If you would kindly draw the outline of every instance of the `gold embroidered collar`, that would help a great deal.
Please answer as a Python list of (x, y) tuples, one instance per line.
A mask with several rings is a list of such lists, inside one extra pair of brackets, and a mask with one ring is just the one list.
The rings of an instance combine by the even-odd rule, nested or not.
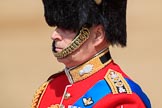
[(67, 77), (68, 77), (69, 82), (72, 84), (79, 81), (83, 80), (89, 77), (95, 73), (99, 70), (106, 66), (108, 64), (112, 61), (109, 51), (109, 49), (107, 48), (103, 50), (96, 54), (93, 58), (86, 62), (78, 66), (74, 67), (67, 69), (69, 68), (65, 68), (65, 72)]

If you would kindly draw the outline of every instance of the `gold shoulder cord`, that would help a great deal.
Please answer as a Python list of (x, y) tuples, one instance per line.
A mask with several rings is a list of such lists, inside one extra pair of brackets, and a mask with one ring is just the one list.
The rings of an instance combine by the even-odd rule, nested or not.
[(33, 97), (31, 108), (37, 108), (41, 97), (43, 93), (49, 82), (45, 82), (45, 83), (41, 85), (35, 93), (34, 98)]

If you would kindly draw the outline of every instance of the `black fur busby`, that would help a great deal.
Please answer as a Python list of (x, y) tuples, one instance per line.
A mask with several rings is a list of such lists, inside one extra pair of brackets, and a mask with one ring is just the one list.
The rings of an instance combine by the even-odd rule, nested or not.
[(117, 45), (126, 46), (126, 7), (127, 1), (125, 0), (101, 0), (101, 2), (100, 4), (96, 3), (96, 0), (43, 0), (44, 7), (45, 11), (45, 18), (49, 26), (57, 26), (62, 28), (71, 30), (78, 31), (84, 26), (88, 27), (88, 28), (94, 25), (96, 25), (100, 24), (104, 26), (106, 33), (107, 39), (112, 45), (116, 44)]

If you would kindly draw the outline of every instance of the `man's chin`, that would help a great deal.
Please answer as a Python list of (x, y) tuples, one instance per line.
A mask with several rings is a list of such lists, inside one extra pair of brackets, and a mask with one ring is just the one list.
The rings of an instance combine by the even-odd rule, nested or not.
[(63, 58), (56, 58), (58, 62), (62, 63), (67, 67), (71, 67), (71, 62), (72, 64), (73, 60), (70, 55), (68, 56), (67, 56)]

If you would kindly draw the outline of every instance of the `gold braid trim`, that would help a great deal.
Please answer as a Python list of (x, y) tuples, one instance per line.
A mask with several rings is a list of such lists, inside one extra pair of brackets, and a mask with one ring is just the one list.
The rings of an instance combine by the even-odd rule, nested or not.
[(132, 94), (132, 91), (129, 85), (122, 75), (122, 74), (114, 70), (110, 69), (109, 69), (104, 78), (105, 78), (105, 79), (109, 85), (111, 89), (113, 94), (117, 94), (122, 93)]
[(41, 97), (43, 93), (49, 82), (45, 82), (45, 83), (41, 85), (35, 93), (34, 98), (33, 97), (31, 108), (37, 108)]
[(84, 26), (80, 31), (80, 32), (72, 42), (70, 45), (65, 48), (60, 52), (55, 53), (54, 51), (54, 56), (58, 58), (63, 58), (69, 55), (73, 52), (77, 50), (82, 44), (84, 44), (85, 41), (89, 38), (90, 32), (88, 28), (84, 28)]

